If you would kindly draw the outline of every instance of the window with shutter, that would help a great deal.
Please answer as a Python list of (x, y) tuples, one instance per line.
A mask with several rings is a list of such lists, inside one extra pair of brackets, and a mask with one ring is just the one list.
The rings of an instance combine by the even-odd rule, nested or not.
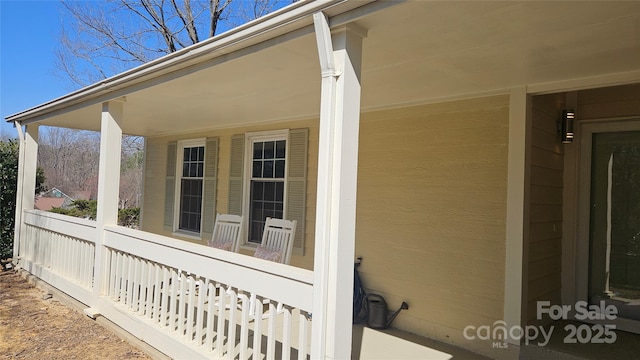
[(308, 133), (307, 129), (288, 130), (253, 133), (231, 137), (231, 161), (229, 189), (229, 213), (243, 215), (247, 218), (245, 243), (260, 243), (264, 224), (267, 217), (280, 218), (297, 221), (297, 229), (294, 244), (294, 253), (303, 254), (306, 192), (306, 168)]
[(307, 159), (308, 157), (308, 129), (303, 129), (292, 129), (289, 133), (289, 141), (287, 185), (287, 195), (286, 218), (289, 220), (296, 220), (297, 224), (293, 247), (293, 254), (304, 255), (305, 218), (306, 210)]
[(165, 230), (186, 234), (206, 237), (211, 235), (214, 221), (217, 173), (218, 139), (213, 137), (208, 139), (186, 140), (168, 143), (164, 225)]

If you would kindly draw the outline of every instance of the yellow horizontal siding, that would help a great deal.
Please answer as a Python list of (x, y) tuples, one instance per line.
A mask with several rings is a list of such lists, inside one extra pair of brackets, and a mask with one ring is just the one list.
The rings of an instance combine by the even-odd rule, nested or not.
[(544, 222), (557, 222), (562, 220), (562, 208), (561, 204), (530, 204), (530, 219), (531, 223)]
[(536, 166), (543, 166), (551, 169), (563, 171), (562, 170), (564, 167), (564, 156), (560, 153), (558, 153), (547, 148), (537, 147), (533, 146), (531, 150), (531, 165)]
[(579, 92), (577, 117), (579, 121), (586, 119), (596, 119), (620, 117), (632, 116), (636, 116), (640, 115), (640, 84), (584, 90)]
[(508, 96), (497, 96), (366, 113), (362, 115), (360, 134), (356, 243), (356, 255), (364, 257), (360, 269), (367, 291), (384, 295), (390, 307), (396, 307), (405, 299), (410, 305), (410, 311), (399, 316), (393, 325), (406, 330), (438, 338), (451, 337), (457, 339), (466, 325), (491, 324), (503, 317), (505, 252), (505, 233), (508, 127)]
[(531, 204), (557, 205), (562, 205), (563, 188), (557, 186), (541, 185), (531, 185)]
[[(380, 111), (362, 114), (360, 141), (356, 228), (356, 254), (364, 258), (361, 272), (367, 291), (384, 295), (390, 307), (397, 308), (404, 299), (410, 303), (410, 311), (402, 313), (394, 323), (397, 327), (416, 333), (461, 342), (464, 326), (490, 324), (503, 318), (505, 255), (508, 128), (508, 96), (490, 97)], [(230, 140), (232, 135), (244, 132), (306, 127), (310, 128), (307, 195), (306, 255), (292, 258), (292, 265), (312, 269), (314, 244), (318, 137), (317, 120), (307, 120), (280, 124), (206, 131), (185, 135), (148, 139), (147, 178), (145, 191), (144, 230), (162, 233), (163, 181), (157, 181), (164, 176), (167, 142), (182, 139), (215, 136), (219, 138), (218, 190), (217, 210), (224, 213), (227, 207)]]
[(547, 222), (531, 223), (529, 229), (530, 239), (530, 243), (534, 243), (540, 241), (560, 238), (562, 234), (562, 221), (557, 221), (555, 222)]
[(562, 199), (563, 189), (564, 149), (558, 133), (558, 122), (564, 103), (564, 95), (553, 94), (533, 97), (532, 125), (529, 163), (530, 167), (529, 208), (529, 229), (527, 258), (527, 279), (525, 283), (527, 296), (525, 309), (528, 322), (534, 322), (536, 317), (536, 302), (543, 300), (558, 302), (560, 297), (562, 240)]

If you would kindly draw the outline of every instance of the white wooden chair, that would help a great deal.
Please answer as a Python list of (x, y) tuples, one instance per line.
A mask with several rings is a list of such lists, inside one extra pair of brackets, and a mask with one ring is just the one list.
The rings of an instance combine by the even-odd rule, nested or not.
[[(239, 248), (239, 244), (242, 222), (242, 217), (237, 215), (225, 214), (218, 214), (216, 216), (212, 237), (208, 242), (209, 246), (220, 249), (234, 252), (238, 252)], [(187, 283), (190, 283), (191, 279), (187, 279)]]
[(296, 220), (287, 220), (271, 218), (267, 218), (266, 220), (261, 243), (257, 248), (254, 257), (286, 264), (290, 263), (293, 244), (295, 236), (296, 224)]
[[(288, 265), (290, 263), (293, 244), (295, 236), (296, 224), (296, 220), (287, 220), (271, 218), (267, 217), (261, 243), (257, 248), (254, 257), (281, 263)], [(256, 306), (258, 303), (256, 294), (251, 294), (250, 299), (250, 317), (255, 317)], [(277, 307), (277, 313), (283, 312), (283, 305), (279, 303)], [(269, 313), (263, 313), (263, 318), (267, 318)], [(269, 304), (266, 301), (263, 305)]]
[[(216, 216), (212, 238), (208, 241), (208, 245), (212, 247), (228, 251), (237, 252), (239, 251), (239, 246), (242, 221), (243, 220), (241, 216), (228, 214), (218, 214)], [(191, 284), (191, 278), (186, 279), (187, 284)]]
[(243, 220), (241, 216), (228, 214), (217, 214), (213, 231), (213, 235), (208, 244), (209, 246), (220, 249), (234, 252), (238, 252), (241, 229)]

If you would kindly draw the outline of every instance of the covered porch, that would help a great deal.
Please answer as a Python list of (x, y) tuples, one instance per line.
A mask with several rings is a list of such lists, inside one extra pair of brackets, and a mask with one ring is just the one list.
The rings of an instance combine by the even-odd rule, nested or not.
[[(21, 133), (19, 204), (16, 213), (15, 257), (22, 268), (85, 304), (88, 316), (101, 315), (168, 355), (177, 358), (350, 358), (354, 346), (351, 319), (354, 258), (364, 256), (368, 289), (384, 294), (393, 308), (406, 298), (412, 308), (398, 318), (398, 328), (499, 358), (518, 357), (519, 340), (510, 340), (508, 349), (493, 349), (491, 343), (464, 339), (464, 327), (504, 321), (508, 326), (525, 326), (530, 305), (538, 300), (528, 283), (537, 265), (528, 266), (528, 191), (532, 96), (640, 83), (639, 48), (632, 26), (640, 16), (637, 3), (590, 4), (577, 10), (572, 3), (486, 2), (407, 2), (326, 0), (297, 2), (285, 9), (201, 43), (11, 117)], [(209, 229), (217, 212), (250, 216), (251, 144), (256, 138), (287, 142), (287, 160), (302, 165), (298, 174), (287, 168), (284, 216), (297, 210), (299, 238), (290, 267), (250, 257), (255, 245), (246, 238), (238, 254), (208, 247)], [(101, 145), (97, 220), (91, 221), (33, 210), (39, 125), (101, 131)], [(201, 230), (183, 232), (176, 216), (176, 156), (189, 144), (204, 148), (212, 171), (205, 176)], [(141, 230), (116, 226), (122, 134), (145, 137), (145, 176)], [(246, 310), (251, 293), (264, 303), (255, 314)], [(307, 135), (297, 144), (292, 133)]]
[[(366, 2), (321, 1), (299, 3), (205, 42), (88, 87), (13, 117), (21, 138), (19, 194), (14, 252), (18, 266), (86, 305), (85, 313), (92, 317), (103, 316), (172, 358), (343, 358), (351, 355), (351, 307), (339, 304), (350, 304), (353, 280), (339, 275), (353, 270), (355, 232), (355, 198), (335, 198), (336, 188), (355, 194), (357, 142), (342, 143), (343, 138), (357, 139), (360, 87), (362, 39), (367, 34), (347, 16), (329, 27), (328, 16), (355, 10)], [(232, 178), (229, 152), (230, 131), (245, 133), (273, 133), (275, 128), (287, 143), (287, 175), (294, 178), (290, 157), (303, 157), (302, 198), (311, 193), (314, 197), (301, 204), (310, 216), (301, 218), (299, 257), (289, 266), (247, 256), (256, 246), (244, 240), (242, 254), (207, 247), (216, 213), (237, 213), (249, 218), (232, 186), (218, 181)], [(101, 131), (96, 221), (34, 210), (32, 173), (36, 170), (39, 126)], [(141, 231), (117, 226), (121, 143), (123, 134), (145, 137), (145, 173)], [(180, 196), (164, 178), (170, 169), (181, 168), (183, 140), (205, 143), (206, 165), (200, 224), (183, 229)], [(314, 140), (303, 139), (302, 147), (313, 146), (313, 187), (307, 184), (307, 153), (296, 153), (288, 142), (296, 142), (286, 120), (313, 128)], [(296, 190), (287, 182), (287, 195)], [(364, 13), (388, 6), (375, 5)], [(240, 172), (246, 172), (241, 157)], [(251, 64), (262, 64), (266, 70)], [(287, 199), (289, 210), (294, 205)]]
[[(303, 309), (304, 301), (296, 301), (303, 305), (289, 305), (296, 302), (295, 297), (306, 298), (312, 286), (310, 274), (307, 270), (282, 271), (288, 267), (268, 262), (253, 264), (245, 257), (217, 249), (202, 252), (200, 247), (187, 245), (178, 249), (166, 244), (167, 239), (134, 230), (115, 227), (107, 231), (109, 273), (103, 296), (99, 299), (100, 315), (116, 326), (115, 331), (134, 344), (153, 345), (155, 356), (182, 359), (215, 356), (225, 358), (251, 358), (255, 348), (259, 354), (258, 358), (309, 359), (311, 314)], [(95, 243), (81, 233), (95, 225), (83, 220), (39, 211), (29, 211), (26, 219), (28, 236), (22, 261), (24, 270), (46, 284), (40, 287), (70, 306), (82, 310), (89, 316), (98, 317), (85, 306), (92, 301), (93, 265)], [(460, 348), (394, 329), (383, 331), (371, 329), (361, 324), (353, 327), (352, 359), (386, 358), (480, 360), (488, 358)], [(253, 269), (264, 275), (260, 282), (278, 285), (276, 289), (267, 290), (263, 294), (274, 297), (254, 316), (241, 309), (248, 305), (249, 298), (243, 289), (256, 286), (232, 287), (229, 283), (239, 284), (251, 277)], [(277, 289), (293, 289), (296, 293), (289, 296), (279, 296)], [(158, 256), (148, 256), (151, 247)], [(278, 304), (286, 304), (278, 311)], [(261, 331), (262, 336), (253, 336)], [(181, 264), (195, 264), (186, 267)]]

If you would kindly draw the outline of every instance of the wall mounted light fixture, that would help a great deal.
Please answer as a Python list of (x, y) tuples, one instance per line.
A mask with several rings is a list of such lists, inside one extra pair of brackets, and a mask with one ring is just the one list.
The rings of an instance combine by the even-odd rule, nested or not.
[(560, 132), (562, 143), (572, 143), (574, 138), (574, 130), (575, 112), (572, 110), (564, 110), (560, 124)]

